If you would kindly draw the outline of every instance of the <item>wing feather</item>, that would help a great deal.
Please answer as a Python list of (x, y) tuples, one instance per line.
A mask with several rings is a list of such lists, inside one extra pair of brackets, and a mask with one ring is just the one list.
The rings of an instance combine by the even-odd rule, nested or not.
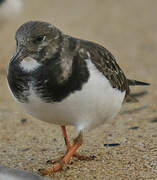
[(123, 92), (124, 91), (126, 91), (126, 95), (130, 93), (128, 81), (123, 72), (117, 63), (115, 58), (114, 57), (107, 49), (102, 46), (92, 42), (86, 41), (82, 41), (81, 39), (80, 45), (81, 43), (81, 49), (82, 47), (85, 51), (87, 55), (87, 52), (89, 52), (91, 57), (91, 61), (94, 63), (97, 68), (110, 82), (113, 88), (116, 88)]

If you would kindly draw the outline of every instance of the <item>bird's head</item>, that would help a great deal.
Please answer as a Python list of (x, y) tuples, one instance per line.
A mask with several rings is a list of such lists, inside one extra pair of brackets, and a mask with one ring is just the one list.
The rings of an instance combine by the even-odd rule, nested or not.
[(16, 50), (12, 58), (11, 59), (11, 63), (17, 62), (17, 63), (23, 60), (24, 58), (29, 57), (34, 59), (41, 63), (45, 61), (44, 60), (53, 58), (58, 51), (60, 43), (61, 43), (62, 39), (62, 35), (61, 31), (54, 26), (46, 22), (36, 21), (29, 21), (31, 22), (27, 22), (20, 27), (17, 31), (15, 36), (16, 42)]

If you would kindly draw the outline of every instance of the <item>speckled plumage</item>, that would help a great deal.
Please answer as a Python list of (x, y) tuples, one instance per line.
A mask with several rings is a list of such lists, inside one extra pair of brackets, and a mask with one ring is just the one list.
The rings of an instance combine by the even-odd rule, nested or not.
[[(88, 129), (94, 128), (115, 117), (120, 110), (123, 101), (128, 94), (129, 96), (129, 85), (149, 85), (146, 83), (127, 79), (111, 53), (102, 46), (95, 43), (79, 39), (63, 34), (60, 30), (48, 23), (36, 21), (34, 22), (28, 22), (24, 24), (17, 30), (16, 35), (17, 46), (16, 51), (9, 64), (8, 76), (7, 76), (10, 89), (14, 97), (27, 112), (38, 119), (47, 122), (60, 125), (62, 128), (63, 134), (67, 148), (67, 153), (63, 159), (61, 164), (57, 164), (55, 168), (51, 168), (47, 170), (41, 170), (42, 175), (46, 175), (51, 174), (61, 169), (63, 165), (69, 162), (70, 158), (74, 155), (82, 160), (82, 156), (75, 152), (79, 148), (83, 141), (82, 136), (83, 131)], [(67, 125), (72, 125), (76, 127), (79, 133), (78, 137), (75, 140), (72, 147), (68, 141), (65, 126)]]
[[(102, 46), (95, 43), (75, 38), (64, 34), (56, 27), (48, 23), (35, 21), (26, 23), (17, 30), (16, 35), (17, 46), (15, 54), (11, 60), (8, 72), (8, 82), (11, 90), (16, 99), (22, 104), (26, 104), (28, 112), (35, 106), (35, 104), (43, 102), (43, 105), (41, 105), (33, 111), (32, 115), (42, 120), (58, 124), (74, 125), (79, 124), (79, 121), (83, 123), (83, 117), (85, 120), (87, 115), (78, 117), (79, 113), (72, 117), (74, 122), (70, 122), (69, 120), (63, 120), (66, 113), (70, 113), (72, 109), (68, 111), (62, 109), (64, 113), (63, 117), (60, 116), (61, 113), (59, 109), (56, 109), (56, 113), (52, 119), (53, 113), (49, 117), (47, 111), (43, 110), (50, 104), (50, 112), (54, 107), (54, 103), (62, 103), (66, 106), (68, 105), (64, 102), (70, 97), (76, 95), (81, 91), (84, 92), (85, 87), (89, 87), (89, 97), (85, 92), (85, 95), (81, 94), (85, 102), (81, 100), (79, 105), (87, 103), (87, 109), (89, 99), (93, 99), (90, 103), (95, 104), (95, 110), (98, 106), (93, 102), (97, 100), (91, 96), (97, 96), (98, 103), (103, 104), (99, 108), (102, 112), (105, 108), (111, 111), (110, 116), (104, 114), (104, 119), (110, 119), (113, 114), (117, 114), (125, 96), (129, 94), (129, 84), (136, 84), (137, 81), (128, 80), (116, 62), (116, 60), (110, 52)], [(93, 123), (96, 126), (101, 123), (96, 123), (97, 119), (93, 118)], [(73, 98), (72, 104), (67, 104), (75, 107), (76, 103)], [(109, 100), (113, 101), (113, 110), (109, 104)], [(43, 112), (42, 115), (38, 116), (38, 112)], [(95, 93), (90, 93), (90, 92), (93, 88)], [(80, 109), (80, 116), (84, 109)], [(105, 84), (101, 87), (100, 82)], [(117, 104), (117, 108), (114, 107), (114, 104)], [(95, 82), (91, 82), (91, 77)], [(90, 113), (89, 108), (86, 113)], [(33, 96), (38, 98), (34, 100)], [(31, 106), (29, 109), (29, 104), (33, 104)], [(89, 126), (92, 126), (92, 120)], [(95, 69), (91, 71), (91, 67)], [(95, 77), (99, 77), (98, 81)], [(91, 63), (90, 67), (87, 66)]]
[[(23, 85), (20, 90), (17, 88), (23, 83), (30, 77), (30, 79), (36, 76), (40, 76), (40, 74), (43, 76), (41, 72), (44, 67), (46, 67), (44, 74), (51, 78), (51, 85), (50, 90), (53, 94), (52, 85), (53, 82), (55, 87), (59, 83), (59, 88), (53, 90), (58, 92), (62, 91), (61, 89), (67, 87), (67, 83), (72, 81), (73, 74), (77, 78), (77, 77), (87, 79), (88, 73), (85, 63), (84, 59), (88, 58), (88, 52), (90, 55), (92, 61), (96, 66), (105, 76), (109, 80), (113, 87), (123, 91), (127, 90), (125, 91), (129, 92), (129, 89), (127, 81), (122, 71), (121, 71), (114, 58), (108, 50), (97, 44), (91, 42), (85, 41), (78, 39), (65, 35), (55, 27), (50, 25), (46, 22), (44, 26), (42, 25), (44, 24), (37, 22), (32, 23), (30, 22), (20, 27), (16, 34), (16, 39), (18, 39), (18, 45), (23, 44), (27, 49), (28, 53), (32, 54), (33, 50), (33, 44), (30, 45), (30, 41), (34, 41), (35, 38), (42, 35), (42, 31), (44, 34), (48, 34), (50, 39), (53, 39), (50, 46), (42, 48), (42, 46), (38, 48), (38, 49), (31, 57), (39, 61), (42, 61), (43, 67), (38, 69), (38, 73), (34, 72), (30, 73), (25, 72), (19, 67), (17, 63), (14, 64), (14, 66), (10, 65), (9, 71), (14, 71), (13, 75), (8, 78), (9, 81), (13, 88), (13, 92), (15, 92), (15, 96), (20, 96), (19, 91), (25, 91), (24, 86), (27, 88), (27, 86)], [(77, 84), (71, 88), (72, 91), (82, 88), (78, 83), (78, 79)], [(41, 88), (41, 84), (44, 83), (40, 77), (41, 81), (39, 81), (37, 86)], [(20, 79), (23, 76), (27, 76), (22, 83)], [(54, 33), (50, 33), (52, 27)], [(75, 68), (77, 65), (76, 71), (80, 71), (75, 73)], [(16, 79), (16, 83), (12, 82)], [(58, 99), (58, 95), (54, 99)], [(18, 73), (22, 74), (20, 77)], [(47, 89), (49, 86), (47, 83)], [(43, 26), (41, 29), (40, 26)], [(85, 76), (83, 75), (85, 72)], [(24, 99), (27, 97), (23, 97)], [(44, 27), (47, 26), (48, 28)], [(46, 86), (46, 84), (43, 85)]]

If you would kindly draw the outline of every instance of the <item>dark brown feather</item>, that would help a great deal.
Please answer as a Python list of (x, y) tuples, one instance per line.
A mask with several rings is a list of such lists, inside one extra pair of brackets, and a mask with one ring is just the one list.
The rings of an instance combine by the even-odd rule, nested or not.
[(123, 72), (117, 63), (114, 57), (107, 49), (102, 46), (92, 42), (80, 40), (80, 45), (84, 50), (86, 52), (85, 54), (87, 54), (87, 52), (89, 52), (91, 57), (91, 61), (94, 63), (97, 68), (110, 82), (113, 88), (116, 88), (123, 92), (124, 91), (126, 91), (126, 95), (130, 93), (128, 81)]

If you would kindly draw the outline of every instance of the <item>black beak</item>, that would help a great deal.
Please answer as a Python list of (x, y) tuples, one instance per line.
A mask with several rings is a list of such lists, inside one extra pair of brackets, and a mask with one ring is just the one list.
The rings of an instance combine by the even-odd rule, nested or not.
[(10, 61), (11, 64), (14, 64), (16, 62), (20, 62), (29, 55), (28, 54), (28, 53), (25, 47), (18, 47), (20, 48), (17, 47), (16, 51), (12, 57)]

